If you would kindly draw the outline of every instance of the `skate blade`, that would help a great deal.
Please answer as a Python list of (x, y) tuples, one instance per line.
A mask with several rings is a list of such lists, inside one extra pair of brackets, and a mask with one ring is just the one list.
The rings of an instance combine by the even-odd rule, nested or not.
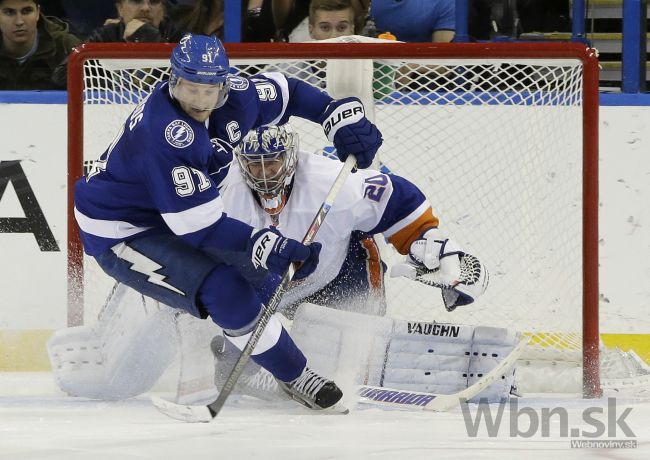
[(348, 407), (340, 403), (337, 403), (325, 409), (322, 409), (323, 412), (341, 415), (345, 415), (349, 414), (350, 411)]
[(340, 402), (333, 405), (327, 408), (321, 408), (314, 405), (310, 405), (303, 400), (293, 395), (290, 395), (293, 400), (306, 408), (322, 413), (329, 414), (333, 414), (346, 415), (350, 412), (348, 408)]

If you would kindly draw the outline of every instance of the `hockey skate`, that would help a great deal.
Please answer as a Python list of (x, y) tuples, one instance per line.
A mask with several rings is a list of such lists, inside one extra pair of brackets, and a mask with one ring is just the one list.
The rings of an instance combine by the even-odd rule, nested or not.
[(338, 404), (343, 394), (342, 392), (334, 382), (323, 377), (306, 367), (298, 378), (290, 382), (283, 382), (278, 380), (279, 387), (283, 390), (297, 402), (309, 408), (317, 410), (322, 410), (327, 409), (334, 412), (349, 413), (348, 409)]
[[(234, 393), (243, 395), (252, 396), (265, 401), (287, 400), (289, 396), (279, 389), (278, 381), (269, 372), (262, 368), (257, 364), (251, 361), (246, 366), (235, 387)], [(226, 341), (222, 335), (216, 335), (211, 342), (211, 348), (215, 361), (215, 371), (214, 382), (217, 389), (221, 390), (237, 360), (240, 352), (233, 345)]]

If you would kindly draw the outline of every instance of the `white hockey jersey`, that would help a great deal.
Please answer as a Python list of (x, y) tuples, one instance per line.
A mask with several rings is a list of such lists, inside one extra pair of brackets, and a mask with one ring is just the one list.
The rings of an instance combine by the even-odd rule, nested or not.
[[(386, 175), (374, 170), (359, 170), (349, 176), (317, 234), (315, 240), (323, 245), (318, 266), (315, 272), (290, 289), (284, 296), (282, 305), (290, 305), (318, 291), (336, 278), (346, 257), (351, 233), (356, 230), (372, 234), (383, 233), (399, 252), (405, 254), (413, 240), (417, 239), (427, 229), (438, 225), (438, 220), (433, 214), (429, 202), (414, 184), (396, 175)], [(342, 167), (340, 161), (300, 151), (292, 191), (279, 217), (278, 230), (285, 236), (301, 241)], [(258, 203), (243, 177), (238, 163), (234, 160), (220, 190), (226, 214), (257, 228), (271, 226), (271, 218)]]

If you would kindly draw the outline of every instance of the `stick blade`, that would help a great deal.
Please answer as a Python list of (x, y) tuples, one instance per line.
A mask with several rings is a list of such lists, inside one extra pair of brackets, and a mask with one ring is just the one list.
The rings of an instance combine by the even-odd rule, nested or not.
[(151, 401), (157, 410), (171, 418), (182, 421), (192, 423), (205, 423), (210, 422), (214, 419), (212, 414), (207, 406), (192, 406), (176, 404), (156, 396), (151, 396)]
[(460, 404), (460, 400), (457, 394), (445, 395), (439, 394), (424, 407), (425, 410), (437, 412), (443, 412), (448, 411), (452, 409)]

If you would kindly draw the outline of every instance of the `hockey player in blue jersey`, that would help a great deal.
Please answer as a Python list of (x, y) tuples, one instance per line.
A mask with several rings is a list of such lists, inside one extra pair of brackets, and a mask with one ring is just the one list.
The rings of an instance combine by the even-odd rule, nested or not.
[[(240, 349), (245, 346), (270, 291), (266, 286), (252, 287), (232, 265), (245, 253), (256, 267), (263, 267), (273, 274), (282, 274), (293, 261), (302, 264), (295, 274), (297, 280), (314, 272), (318, 263), (320, 244), (304, 245), (267, 228), (256, 228), (227, 216), (217, 186), (232, 154), (231, 150), (251, 128), (285, 121), (293, 114), (322, 124), (329, 139), (345, 154), (355, 154), (359, 168), (368, 167), (381, 143), (381, 134), (365, 117), (362, 104), (354, 97), (335, 102), (326, 93), (277, 73), (247, 79), (230, 76), (228, 59), (218, 38), (187, 34), (172, 52), (170, 80), (158, 86), (134, 109), (115, 139), (87, 175), (75, 184), (75, 214), (85, 252), (96, 259), (103, 270), (118, 281), (169, 306), (185, 310), (198, 318), (210, 318), (223, 329), (228, 339)], [(253, 360), (268, 370), (295, 399), (309, 407), (320, 409), (335, 405), (343, 395), (336, 384), (308, 369), (306, 359), (276, 317), (271, 319), (253, 353)]]

